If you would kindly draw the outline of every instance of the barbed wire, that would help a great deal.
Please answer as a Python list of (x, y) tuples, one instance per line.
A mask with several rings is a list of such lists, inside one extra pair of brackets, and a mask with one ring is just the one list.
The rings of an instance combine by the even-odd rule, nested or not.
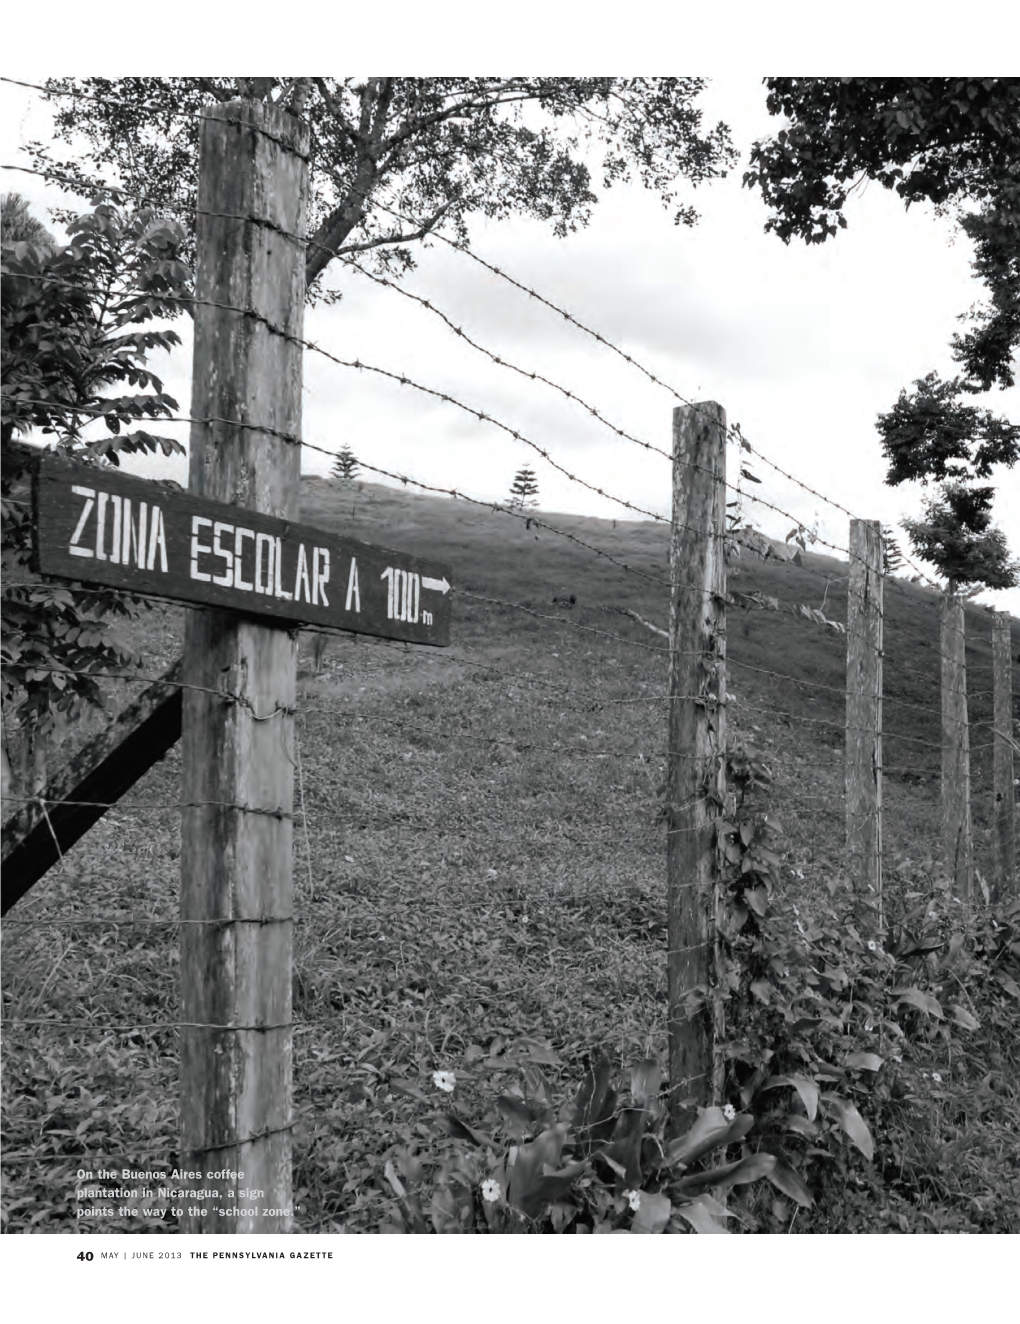
[[(632, 435), (605, 418), (597, 408), (572, 391), (540, 373), (522, 368), (478, 343), (431, 301), (406, 289), (387, 278), (371, 272), (354, 259), (341, 256), (342, 262), (382, 287), (391, 289), (403, 297), (418, 304), (440, 319), (458, 338), (497, 365), (532, 381), (541, 382), (577, 405), (620, 438), (631, 442), (672, 462), (674, 457), (670, 452)], [(315, 247), (323, 248), (323, 246), (310, 241)], [(338, 256), (333, 250), (324, 250)]]
[[(674, 458), (660, 448), (624, 432), (601, 416), (598, 410), (580, 397), (540, 374), (523, 370), (493, 354), (467, 336), (463, 329), (457, 326), (430, 301), (406, 291), (392, 281), (369, 272), (346, 255), (351, 249), (334, 249), (314, 239), (291, 232), (264, 219), (243, 214), (208, 212), (209, 215), (270, 226), (298, 242), (314, 247), (352, 266), (369, 278), (417, 302), (439, 317), (460, 337), (478, 351), (484, 354), (500, 366), (506, 367), (533, 380), (540, 380), (579, 404), (590, 414), (620, 436), (650, 450), (656, 451), (668, 458)], [(455, 243), (436, 230), (427, 229), (429, 236), (439, 239), (464, 255), (478, 262), (492, 272), (548, 307), (603, 345), (621, 356), (626, 361), (695, 412), (705, 413), (701, 406), (691, 401), (673, 387), (668, 385), (644, 367), (635, 359), (621, 350), (605, 337), (582, 324), (568, 312), (528, 287), (523, 285), (497, 267), (484, 261), (462, 243)], [(856, 518), (848, 508), (797, 478), (777, 464), (760, 449), (755, 447), (746, 439), (739, 424), (733, 424), (726, 429), (727, 438), (761, 459), (782, 476), (813, 496), (852, 518)], [(757, 497), (752, 493), (728, 486), (728, 490), (736, 492), (739, 497), (754, 501), (794, 521), (796, 527), (804, 528), (803, 522), (799, 517)], [(362, 198), (406, 223), (420, 225), (419, 221), (386, 205), (380, 198), (370, 197), (368, 192), (363, 192)], [(941, 586), (901, 551), (902, 562), (911, 568), (936, 591), (941, 591)], [(843, 549), (820, 538), (815, 534), (815, 540), (849, 558), (854, 559), (848, 549)], [(47, 177), (61, 177), (50, 171), (32, 170), (26, 167), (4, 166), (2, 168), (17, 169)], [(109, 184), (100, 184), (104, 188), (130, 194), (130, 190)], [(236, 121), (244, 126), (256, 128), (260, 126), (249, 125), (248, 121)], [(60, 93), (73, 94), (73, 90), (59, 89)], [(741, 472), (745, 477), (755, 478), (750, 474)], [(394, 236), (392, 242), (397, 242), (400, 236)], [(662, 518), (650, 512), (641, 513), (651, 513), (653, 518)], [(290, 150), (294, 150), (290, 144), (284, 144)], [(719, 475), (711, 474), (716, 480)], [(26, 86), (37, 86), (30, 84), (22, 84)], [(134, 194), (138, 198), (144, 195)], [(414, 238), (423, 237), (415, 234)], [(618, 498), (609, 497), (612, 501)], [(568, 474), (575, 481), (579, 481)]]
[[(607, 499), (614, 501), (628, 509), (632, 509), (640, 513), (649, 515), (651, 518), (664, 521), (666, 517), (659, 515), (655, 512), (648, 511), (613, 495), (605, 492), (566, 470), (549, 456), (548, 452), (514, 429), (491, 416), (464, 404), (447, 393), (437, 391), (412, 380), (401, 374), (394, 373), (389, 370), (355, 361), (342, 360), (326, 351), (313, 342), (302, 340), (298, 337), (294, 337), (280, 328), (272, 327), (262, 315), (250, 309), (234, 308), (237, 313), (244, 315), (253, 316), (266, 323), (273, 331), (284, 336), (289, 339), (298, 339), (306, 348), (310, 348), (324, 355), (332, 361), (341, 365), (379, 373), (431, 395), (435, 396), (464, 410), (482, 421), (489, 422), (507, 432), (517, 440), (521, 440), (527, 445), (531, 447), (556, 469), (562, 473), (572, 481), (576, 482)], [(719, 475), (709, 470), (704, 470), (714, 481), (723, 482), (728, 491), (735, 492), (739, 496), (755, 502), (762, 505), (776, 513), (783, 515), (786, 519), (792, 519), (797, 527), (803, 527), (802, 522), (797, 516), (750, 492), (746, 493), (741, 489), (725, 482)], [(537, 374), (524, 374), (545, 381), (573, 399), (577, 399), (580, 404), (596, 417), (601, 417), (592, 406), (578, 397), (544, 378), (540, 378)], [(849, 550), (830, 543), (816, 534), (813, 539), (850, 560), (855, 559), (853, 555)], [(238, 214), (208, 213), (212, 215), (223, 215), (231, 218), (255, 223), (259, 223), (259, 218)], [(442, 317), (448, 324), (452, 325), (447, 318), (436, 310), (432, 304), (427, 301), (418, 299), (418, 296), (408, 295), (407, 297), (414, 298)], [(733, 434), (743, 447), (750, 450), (751, 446), (741, 434), (739, 426), (737, 426)], [(629, 434), (619, 433), (640, 445), (650, 449), (658, 449), (651, 446), (651, 444), (629, 436)], [(458, 334), (465, 338), (467, 342), (477, 349), (487, 352), (464, 335), (460, 329), (454, 327)], [(190, 303), (204, 303), (219, 307), (225, 306), (211, 301), (190, 299)], [(315, 241), (303, 240), (301, 236), (295, 234), (290, 237), (300, 241), (315, 244)], [(391, 282), (382, 281), (382, 283), (389, 284), (403, 295), (408, 293), (400, 289)], [(690, 461), (682, 461), (691, 467), (703, 470), (703, 466), (697, 465)], [(325, 249), (334, 256), (342, 256), (339, 250)], [(175, 296), (162, 296), (171, 302), (175, 301)], [(697, 410), (701, 407), (685, 401), (692, 408)], [(815, 495), (821, 495), (809, 488), (805, 488)], [(841, 510), (846, 509), (837, 503), (833, 503)], [(666, 452), (660, 450), (661, 454), (670, 458)], [(488, 354), (494, 361), (498, 361), (493, 355)], [(500, 366), (515, 367), (504, 363)], [(754, 476), (745, 474), (742, 469), (742, 476)], [(44, 279), (41, 277), (28, 277), (38, 279)], [(365, 273), (376, 279), (371, 273)], [(761, 452), (755, 452), (765, 458)], [(618, 433), (619, 429), (613, 428)], [(910, 561), (906, 563), (913, 565)], [(322, 245), (315, 245), (322, 248)]]
[(229, 809), (284, 820), (293, 818), (293, 812), (282, 807), (268, 808), (233, 801), (213, 800), (196, 800), (153, 803), (127, 801), (116, 799), (108, 801), (100, 800), (71, 799), (62, 797), (51, 798), (38, 794), (26, 796), (10, 795), (4, 797), (12, 803), (42, 806), (48, 808), (62, 805), (79, 807), (110, 808), (115, 807), (139, 811), (165, 811), (212, 807)]
[[(256, 310), (198, 298), (159, 294), (165, 302), (209, 306), (251, 317), (264, 324), (271, 333), (318, 353), (337, 365), (378, 374), (450, 404), (483, 422), (489, 423), (536, 451), (553, 468), (575, 483), (625, 508), (663, 523), (671, 522), (666, 517), (613, 494), (572, 473), (552, 458), (548, 451), (516, 429), (487, 413), (463, 402), (450, 394), (422, 384), (400, 373), (356, 360), (344, 360), (313, 342), (295, 335), (276, 325)], [(801, 525), (798, 517), (762, 497), (743, 492), (712, 471), (690, 461), (685, 461), (689, 466), (703, 471), (727, 490), (756, 503)], [(868, 567), (868, 562), (848, 549), (829, 542), (815, 533), (812, 539), (850, 561), (857, 560)], [(694, 529), (699, 535), (739, 542), (739, 531)], [(253, 430), (263, 430), (300, 445), (300, 438), (239, 420), (234, 420), (234, 425)], [(83, 288), (80, 284), (37, 275), (29, 275), (24, 278), (67, 284), (76, 289)], [(322, 451), (326, 454), (335, 456), (336, 452)], [(937, 590), (938, 585), (930, 581)]]
[[(218, 924), (220, 925), (232, 923), (293, 923), (293, 917), (285, 917), (267, 918), (263, 917), (255, 918), (238, 918), (194, 921), (180, 920), (173, 921), (141, 920), (134, 921), (114, 920), (108, 921), (112, 923), (142, 923), (166, 925), (168, 927), (185, 924)], [(619, 642), (633, 642), (621, 636), (615, 636), (603, 631), (591, 630), (591, 627), (585, 627), (571, 621), (565, 621), (563, 618), (546, 615), (533, 611), (522, 604), (504, 602), (498, 599), (485, 598), (480, 595), (470, 594), (465, 592), (464, 596), (469, 597), (474, 597), (476, 600), (504, 606), (509, 606), (519, 609), (532, 612), (531, 614), (548, 621), (556, 621), (560, 623), (569, 625), (573, 628), (580, 629), (586, 629), (593, 633), (602, 635), (608, 638), (615, 639)], [(293, 1022), (286, 1025), (282, 1023), (274, 1026), (247, 1026), (225, 1025), (215, 1026), (210, 1023), (209, 1028), (217, 1028), (227, 1030), (239, 1030), (243, 1031), (258, 1030), (260, 1031), (272, 1029), (290, 1028), (296, 1031), (312, 1028), (326, 1021), (338, 1022), (345, 1018), (339, 1017), (322, 1018), (317, 1018), (310, 1020)], [(580, 747), (568, 748), (557, 745), (532, 745), (531, 742), (512, 741), (505, 741), (494, 738), (478, 737), (478, 743), (487, 744), (491, 744), (495, 743), (519, 745), (523, 743), (526, 748), (547, 749), (554, 750), (557, 754), (571, 752), (583, 753), (589, 755), (593, 754), (597, 757), (608, 757), (611, 753), (615, 755), (617, 751), (608, 751), (593, 749), (589, 749), (581, 750)], [(93, 1029), (94, 1022), (66, 1021), (20, 1019), (16, 1018), (3, 1018), (3, 1023), (7, 1025), (40, 1026), (48, 1025), (60, 1027), (79, 1027), (83, 1025)], [(817, 682), (806, 682), (797, 677), (785, 676), (781, 673), (766, 671), (762, 668), (756, 668), (752, 667), (749, 669), (758, 671), (773, 678), (792, 682), (796, 684), (811, 686), (829, 690), (834, 693), (838, 693), (847, 694), (846, 690), (839, 690), (835, 687), (822, 685)], [(125, 1028), (134, 1029), (141, 1029), (164, 1028), (178, 1029), (203, 1024), (194, 1022), (144, 1022), (137, 1025), (132, 1025)], [(691, 828), (675, 829), (667, 829), (667, 835), (673, 835), (679, 832), (703, 832), (711, 829), (713, 819), (711, 819), (705, 824), (696, 826)], [(639, 698), (624, 700), (619, 700), (615, 701), (611, 700), (606, 702), (634, 703), (651, 702), (662, 703), (662, 696), (642, 696)], [(771, 509), (792, 519), (798, 518), (787, 512), (782, 511), (778, 506), (772, 505), (768, 502), (754, 497), (753, 494), (746, 494), (748, 500), (755, 500)], [(829, 500), (800, 482), (791, 475), (787, 474), (777, 466), (771, 465), (785, 477), (805, 488), (809, 492), (823, 500)], [(711, 940), (707, 943), (699, 943), (687, 948), (677, 949), (669, 949), (672, 951), (684, 951), (705, 950), (711, 946)], [(364, 719), (380, 720), (378, 715), (366, 713), (362, 714), (343, 712), (341, 715), (345, 717), (356, 717), (360, 716)], [(907, 703), (887, 698), (885, 702), (895, 703), (899, 702), (902, 707), (909, 708), (913, 708), (920, 711), (929, 711), (920, 705)], [(462, 408), (466, 408), (482, 421), (487, 421), (492, 422), (493, 420), (467, 406), (462, 405), (459, 401), (451, 401), (457, 404)], [(373, 371), (382, 371), (388, 376), (405, 384), (417, 386), (417, 383), (408, 383), (406, 379), (395, 374), (386, 372), (386, 370), (374, 369), (369, 369)], [(674, 812), (688, 812), (698, 804), (705, 804), (704, 800), (693, 802), (675, 809)], [(265, 717), (257, 720), (269, 720), (269, 718), (283, 712), (288, 712), (289, 715), (293, 713), (294, 709), (286, 710), (279, 706), (273, 712)], [(741, 437), (740, 439), (747, 449), (758, 455), (762, 459), (771, 464), (767, 457), (756, 451), (747, 443)], [(131, 809), (141, 807), (133, 805), (129, 802), (115, 802), (118, 808), (125, 809)], [(675, 1090), (683, 1088), (689, 1088), (690, 1080), (695, 1078), (688, 1078), (671, 1088)], [(835, 547), (834, 544), (825, 543), (824, 540), (820, 540), (823, 545), (831, 547), (842, 554), (849, 556), (849, 552), (844, 549)], [(573, 396), (569, 392), (565, 392), (569, 397), (576, 400), (580, 404), (589, 409), (593, 413), (597, 412), (577, 397)], [(659, 450), (652, 446), (635, 438), (627, 437), (627, 439), (633, 441), (649, 449)], [(802, 717), (798, 714), (789, 713), (787, 715), (798, 720), (811, 721), (816, 721), (820, 719), (814, 719)], [(203, 802), (191, 802), (191, 806), (196, 807), (203, 804), (222, 804), (225, 802), (208, 801)], [(534, 379), (538, 379), (543, 381), (557, 389), (562, 390), (553, 383), (544, 378), (540, 378), (537, 374), (530, 374)], [(93, 920), (88, 919), (77, 922), (88, 924), (98, 924), (108, 922), (101, 920)], [(673, 750), (673, 757), (690, 758), (698, 757), (688, 754), (683, 754)], [(403, 726), (412, 724), (407, 723), (405, 719), (390, 719), (394, 724)], [(171, 808), (190, 807), (178, 804), (168, 805), (164, 806), (143, 806), (147, 808), (162, 807)], [(671, 697), (675, 700), (690, 700), (696, 696), (679, 695)], [(260, 316), (252, 310), (243, 310), (235, 309), (234, 311), (242, 312), (250, 316)], [(345, 363), (344, 366), (363, 368), (369, 367), (356, 362), (354, 363)], [(528, 519), (538, 525), (539, 521), (532, 516), (527, 516), (522, 513), (519, 517)], [(304, 790), (302, 785), (301, 791), (302, 809), (302, 818), (304, 822)], [(603, 422), (608, 426), (621, 435), (626, 437), (620, 430), (615, 428), (605, 420), (599, 420)], [(704, 655), (707, 650), (692, 650), (690, 655)], [(649, 651), (661, 653), (669, 651), (662, 648), (649, 648)], [(383, 470), (373, 470), (391, 477), (401, 478), (399, 475), (389, 474)], [(117, 1025), (107, 1027), (99, 1027), (113, 1030), (124, 1029), (125, 1027)], [(748, 706), (750, 710), (755, 712), (759, 711), (758, 707), (753, 707), (749, 705), (742, 705), (734, 701), (737, 706)], [(487, 982), (480, 980), (475, 981), (479, 987), (488, 987)], [(587, 549), (601, 555), (609, 555), (599, 551), (597, 548), (587, 547)], [(662, 519), (665, 523), (665, 517), (657, 516), (652, 512), (640, 512), (646, 514), (652, 514), (653, 518)], [(428, 390), (430, 394), (436, 395), (440, 393), (433, 391), (426, 387), (418, 387), (418, 389)], [(247, 1142), (240, 1140), (229, 1141), (230, 1146)], [(157, 678), (143, 677), (130, 677), (131, 679), (150, 680)], [(229, 807), (244, 809), (249, 807), (237, 804), (234, 804)], [(235, 421), (237, 426), (252, 427), (257, 425), (244, 424)], [(829, 723), (830, 725), (837, 726), (843, 730), (847, 729), (843, 724)], [(309, 348), (318, 349), (318, 347), (310, 344), (310, 342), (302, 342)], [(76, 802), (66, 801), (63, 803), (79, 803), (94, 804), (102, 802)], [(454, 496), (460, 496), (464, 495), (450, 489), (450, 494)], [(632, 752), (629, 751), (625, 754), (621, 754), (622, 757), (634, 757)], [(456, 733), (458, 739), (465, 739), (464, 732)], [(601, 495), (605, 496), (601, 489), (591, 488), (591, 490), (596, 491)], [(987, 746), (979, 746), (972, 752), (976, 752), (977, 749), (990, 748), (991, 744)], [(336, 712), (331, 710), (328, 714), (332, 717), (338, 716)], [(469, 665), (485, 666), (487, 664), (481, 663), (469, 663)], [(681, 885), (684, 887), (693, 887), (697, 885), (692, 883)], [(657, 580), (652, 580), (652, 582), (663, 584), (667, 581)], [(740, 666), (741, 664), (731, 659), (731, 664)], [(630, 570), (630, 567), (618, 562), (626, 570)], [(42, 923), (46, 921), (25, 921), (26, 924), (35, 922)], [(579, 542), (581, 546), (588, 546), (577, 539), (572, 540)], [(419, 302), (424, 302), (426, 307), (429, 307), (428, 301), (419, 300)], [(119, 676), (113, 678), (122, 679), (128, 679), (129, 677)], [(55, 1158), (73, 1157), (75, 1156), (52, 1156)], [(373, 467), (369, 465), (363, 466), (371, 471)], [(435, 311), (441, 316), (445, 316), (434, 309), (430, 308), (430, 311)], [(666, 750), (662, 757), (666, 757), (670, 752)], [(410, 481), (415, 483), (415, 480), (401, 479), (404, 482)], [(207, 692), (220, 694), (220, 691), (213, 691), (211, 690)], [(209, 423), (214, 420), (201, 420), (202, 422)], [(323, 450), (323, 454), (333, 454), (333, 452), (328, 452)], [(488, 505), (489, 503), (478, 502), (479, 505)], [(452, 328), (460, 334), (464, 334), (456, 328)], [(664, 451), (658, 452), (669, 458)], [(407, 295), (411, 298), (416, 298), (419, 296)], [(715, 536), (729, 536), (718, 533)], [(427, 487), (423, 484), (415, 484), (418, 486)], [(769, 710), (775, 712), (780, 712), (783, 710)], [(168, 421), (186, 421), (184, 420), (165, 420)], [(226, 420), (215, 420), (219, 422), (226, 422)], [(844, 507), (838, 507), (848, 513)], [(569, 538), (573, 536), (569, 534), (564, 534)], [(251, 220), (255, 218), (240, 218), (243, 219)], [(312, 449), (317, 449), (322, 450), (322, 448), (312, 447)], [(265, 431), (273, 431), (270, 429), (261, 429)], [(832, 502), (831, 504), (838, 506), (838, 503)], [(614, 496), (608, 499), (617, 500)], [(631, 508), (641, 510), (637, 506)], [(632, 571), (632, 573), (642, 573), (638, 571)], [(938, 748), (938, 746), (931, 745), (932, 748)], [(71, 923), (74, 921), (63, 921), (62, 922)], [(628, 505), (627, 501), (620, 504)], [(644, 578), (652, 579), (651, 575)], [(224, 307), (224, 305), (215, 305), (218, 307)], [(480, 350), (484, 353), (489, 353), (488, 351)], [(519, 369), (514, 368), (515, 371), (523, 371)], [(859, 728), (849, 728), (856, 731)], [(630, 361), (629, 356), (623, 355)], [(505, 366), (513, 367), (513, 365), (500, 365)], [(441, 396), (444, 400), (449, 397)], [(279, 436), (284, 436), (280, 433), (275, 434)], [(191, 688), (205, 688), (203, 687), (188, 687)], [(546, 452), (539, 452), (545, 456)], [(480, 345), (474, 347), (481, 349)], [(530, 446), (535, 444), (527, 442)], [(494, 357), (490, 352), (489, 357)], [(333, 360), (337, 362), (343, 362), (339, 360)], [(290, 440), (296, 440), (293, 438), (287, 438)], [(254, 1140), (261, 1137), (253, 1137)], [(573, 476), (567, 474), (568, 478)], [(986, 723), (978, 725), (989, 725)], [(431, 490), (441, 490), (439, 489), (428, 489)], [(417, 729), (424, 729), (419, 726)], [(903, 737), (909, 740), (910, 737)], [(301, 444), (308, 445), (308, 443), (302, 443)], [(585, 484), (585, 486), (590, 486), (590, 484)], [(730, 490), (738, 490), (736, 489), (730, 488)], [(610, 556), (609, 560), (614, 560)], [(231, 697), (229, 696), (223, 695), (223, 697)], [(309, 712), (316, 710), (306, 710)], [(407, 292), (400, 291), (402, 294)], [(659, 383), (661, 386), (665, 383)], [(236, 699), (238, 696), (232, 696)], [(729, 702), (728, 699), (723, 702)], [(564, 469), (562, 472), (567, 473)], [(554, 463), (554, 467), (558, 467)], [(533, 679), (529, 677), (529, 681)], [(513, 435), (517, 436), (516, 432)], [(55, 801), (53, 803), (59, 803)]]

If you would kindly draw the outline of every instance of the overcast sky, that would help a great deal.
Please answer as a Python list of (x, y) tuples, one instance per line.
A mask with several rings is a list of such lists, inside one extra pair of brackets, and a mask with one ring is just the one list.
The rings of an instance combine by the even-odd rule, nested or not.
[[(700, 102), (707, 123), (728, 122), (741, 160), (727, 179), (687, 190), (702, 216), (696, 228), (677, 227), (654, 195), (629, 185), (604, 194), (587, 229), (561, 240), (538, 222), (474, 223), (470, 233), (477, 253), (598, 331), (690, 401), (717, 400), (756, 448), (804, 483), (863, 517), (891, 526), (922, 510), (919, 487), (887, 488), (875, 420), (913, 380), (934, 369), (952, 376), (949, 342), (960, 314), (981, 296), (966, 239), (928, 206), (905, 209), (898, 198), (872, 183), (847, 208), (848, 229), (823, 245), (784, 244), (762, 230), (767, 215), (759, 196), (740, 187), (751, 142), (776, 131), (758, 74), (715, 77)], [(499, 368), (461, 342), (433, 314), (339, 266), (326, 280), (345, 294), (340, 306), (308, 310), (305, 335), (334, 354), (404, 374), (508, 423), (586, 481), (650, 511), (669, 516), (670, 468), (667, 459), (622, 440), (548, 387)], [(346, 442), (365, 462), (486, 499), (505, 499), (516, 471), (527, 463), (537, 473), (542, 511), (628, 517), (626, 509), (566, 480), (528, 447), (451, 406), (385, 379), (337, 366), (311, 352), (305, 354), (304, 439), (335, 451)], [(669, 451), (673, 397), (551, 311), (439, 242), (418, 252), (419, 266), (401, 284), (434, 304), (493, 353), (565, 386), (626, 432)], [(760, 486), (744, 485), (843, 548), (848, 543), (847, 517), (753, 459)], [(18, 163), (20, 141), (48, 134), (48, 113), (31, 91), (0, 83), (4, 163)], [(1020, 555), (1020, 472), (998, 474), (995, 519)], [(190, 338), (181, 352), (154, 366), (187, 413), (190, 401)], [(3, 188), (17, 188), (45, 214), (48, 192), (33, 176), (4, 171)], [(786, 537), (792, 522), (748, 501), (748, 518), (773, 537)], [(995, 411), (1020, 418), (1020, 389), (987, 397)], [(1020, 615), (1020, 590), (984, 594), (981, 600)], [(307, 450), (305, 471), (325, 474), (329, 460)], [(157, 471), (186, 483), (186, 466), (161, 464)], [(138, 472), (157, 472), (151, 463), (133, 462)], [(7, 68), (8, 77), (39, 78)]]

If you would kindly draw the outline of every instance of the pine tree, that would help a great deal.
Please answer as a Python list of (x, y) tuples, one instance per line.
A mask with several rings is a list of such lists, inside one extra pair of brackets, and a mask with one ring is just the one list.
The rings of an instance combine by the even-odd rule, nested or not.
[(883, 530), (882, 534), (883, 554), (883, 573), (888, 576), (895, 575), (903, 569), (904, 563), (904, 557), (895, 538), (887, 531)]
[(523, 510), (526, 505), (531, 506), (537, 506), (538, 484), (534, 472), (528, 467), (523, 467), (515, 476), (511, 488), (510, 509), (516, 509)]
[(353, 485), (358, 475), (358, 463), (348, 444), (346, 442), (337, 456), (331, 474), (331, 478), (338, 481), (343, 488), (350, 489)]

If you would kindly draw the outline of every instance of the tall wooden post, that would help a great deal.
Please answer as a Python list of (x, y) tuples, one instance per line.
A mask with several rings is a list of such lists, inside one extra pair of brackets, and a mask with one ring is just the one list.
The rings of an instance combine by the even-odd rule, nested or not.
[[(186, 625), (183, 683), (183, 717), (183, 810), (181, 932), (181, 1166), (204, 1175), (184, 1184), (212, 1188), (217, 1196), (182, 1202), (181, 1231), (194, 1233), (287, 1232), (291, 1223), (291, 1080), (293, 711), (296, 688), (296, 644), (286, 631), (222, 612), (192, 610)], [(197, 294), (196, 315), (189, 487), (197, 494), (288, 519), (298, 516), (300, 461), (299, 437), (302, 375), (302, 347), (286, 337), (302, 335), (305, 284), (303, 235), (308, 184), (308, 131), (286, 112), (269, 105), (240, 101), (204, 108), (200, 128)]]
[(671, 576), (668, 764), (667, 768), (668, 1010), (670, 1094), (673, 1124), (681, 1122), (681, 1101), (691, 1096), (699, 1105), (713, 1101), (722, 1085), (714, 1048), (722, 1033), (722, 1004), (718, 994), (718, 942), (719, 872), (715, 824), (725, 800), (725, 479), (725, 410), (713, 401), (673, 412), (673, 515), (670, 554)]
[(1012, 687), (1011, 620), (1009, 612), (996, 612), (993, 617), (993, 698), (994, 794), (993, 839), (993, 900), (1002, 900), (1014, 894), (1017, 879), (1016, 802), (1014, 779), (1014, 758), (1011, 692)]
[(883, 922), (882, 891), (882, 707), (883, 685), (883, 546), (879, 521), (850, 520), (850, 562), (847, 618), (846, 781), (846, 837), (857, 898), (876, 913), (879, 928)]
[(952, 586), (943, 598), (941, 615), (942, 785), (942, 833), (945, 866), (953, 883), (953, 894), (966, 904), (971, 902), (973, 865), (970, 802), (969, 730), (966, 692), (965, 621), (963, 602)]

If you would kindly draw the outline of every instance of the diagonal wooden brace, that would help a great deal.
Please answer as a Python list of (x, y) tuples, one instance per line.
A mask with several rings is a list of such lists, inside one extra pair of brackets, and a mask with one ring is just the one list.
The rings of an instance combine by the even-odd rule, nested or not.
[(160, 760), (181, 736), (182, 704), (180, 684), (181, 662), (179, 658), (160, 680), (151, 685), (102, 732), (86, 746), (48, 784), (39, 797), (26, 804), (4, 824), (0, 838), (0, 860), (3, 866), (0, 914), (5, 914), (54, 865), (115, 802), (155, 763)]

